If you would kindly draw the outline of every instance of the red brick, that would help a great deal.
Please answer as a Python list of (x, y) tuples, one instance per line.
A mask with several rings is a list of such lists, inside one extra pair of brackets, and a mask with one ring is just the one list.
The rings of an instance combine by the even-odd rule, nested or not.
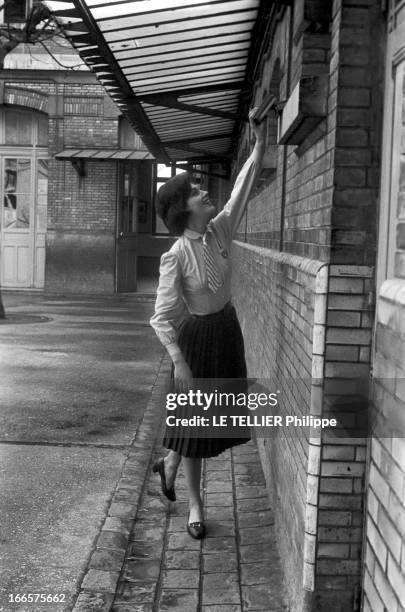
[(335, 171), (335, 183), (339, 188), (346, 187), (357, 187), (366, 186), (367, 175), (365, 169), (357, 168), (346, 167), (344, 168), (337, 168)]

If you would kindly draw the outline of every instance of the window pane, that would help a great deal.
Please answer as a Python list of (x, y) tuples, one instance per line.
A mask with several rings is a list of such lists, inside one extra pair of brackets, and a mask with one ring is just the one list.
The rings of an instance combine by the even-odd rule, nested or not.
[(171, 165), (167, 166), (164, 164), (158, 164), (157, 167), (157, 176), (160, 178), (170, 178), (172, 174), (171, 167)]
[(25, 228), (29, 227), (30, 221), (31, 188), (31, 164), (30, 160), (20, 159), (5, 159), (4, 186), (4, 219), (5, 227)]
[(121, 192), (122, 193), (120, 205), (119, 226), (119, 231), (126, 233), (137, 232), (137, 219), (136, 215), (137, 201), (137, 181), (136, 168), (133, 163), (128, 163), (124, 165), (122, 177)]
[[(175, 174), (177, 175), (182, 173), (186, 171), (185, 170), (177, 167), (175, 169)], [(178, 164), (185, 165), (186, 163), (187, 162), (181, 161), (180, 161), (176, 163)]]
[(134, 148), (134, 139), (135, 133), (128, 121), (124, 118), (119, 118), (119, 146), (122, 148), (128, 148), (126, 149)]
[[(168, 230), (161, 219), (157, 213), (157, 208), (155, 203), (155, 205), (155, 233), (159, 233), (168, 234), (169, 232)], [(166, 183), (164, 182), (157, 182), (156, 185), (156, 193), (157, 193), (160, 187)], [(155, 202), (156, 204), (157, 202), (157, 198), (156, 196)]]
[(160, 234), (168, 234), (169, 232), (163, 222), (157, 214), (156, 213), (155, 222), (155, 233)]
[(119, 144), (120, 148), (126, 149), (143, 150), (147, 150), (141, 138), (134, 130), (128, 121), (123, 117), (119, 117)]
[(5, 0), (4, 5), (4, 12), (5, 22), (10, 21), (17, 20), (19, 21), (25, 19), (26, 13), (26, 0)]
[(45, 230), (47, 225), (47, 201), (48, 179), (48, 160), (38, 160), (37, 175), (37, 205), (36, 209), (37, 213), (36, 220), (37, 228), (40, 229)]
[(48, 120), (47, 116), (39, 115), (38, 116), (38, 145), (41, 146), (47, 147), (48, 145)]
[(9, 194), (5, 193), (4, 198), (4, 229), (9, 228), (16, 227), (17, 211), (16, 212), (17, 201), (17, 197), (13, 194)]
[(22, 193), (31, 194), (31, 161), (28, 159), (17, 159), (17, 193)]
[(32, 115), (28, 113), (17, 112), (13, 110), (7, 109), (5, 113), (5, 144), (12, 145), (28, 145), (32, 144)]
[(138, 225), (145, 225), (147, 224), (148, 216), (148, 202), (142, 199), (138, 200)]

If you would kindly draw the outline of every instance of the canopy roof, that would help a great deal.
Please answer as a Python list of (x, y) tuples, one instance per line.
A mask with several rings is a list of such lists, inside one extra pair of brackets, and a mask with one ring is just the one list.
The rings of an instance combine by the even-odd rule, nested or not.
[(243, 94), (250, 91), (248, 80), (253, 71), (263, 29), (268, 22), (265, 17), (273, 3), (260, 0), (50, 0), (45, 3), (53, 10), (71, 42), (143, 139), (149, 150), (161, 161), (189, 160), (198, 161), (227, 159), (232, 151), (232, 140), (237, 134), (240, 125)]

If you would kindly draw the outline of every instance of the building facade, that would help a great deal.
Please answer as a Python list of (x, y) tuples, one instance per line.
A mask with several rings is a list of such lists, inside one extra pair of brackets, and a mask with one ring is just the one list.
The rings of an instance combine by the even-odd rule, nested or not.
[[(280, 433), (257, 439), (279, 534), (279, 545), (292, 610), (344, 612), (351, 610), (398, 612), (405, 609), (405, 442), (404, 438), (405, 362), (405, 0), (287, 0), (272, 3), (260, 42), (260, 53), (247, 79), (246, 107), (256, 105), (267, 128), (266, 156), (262, 173), (233, 247), (235, 266), (233, 293), (244, 333), (250, 375), (280, 390), (280, 410), (287, 415), (338, 418), (338, 432)], [(4, 206), (1, 239), (2, 287), (43, 287), (50, 292), (110, 293), (135, 290), (137, 277), (156, 276), (160, 254), (169, 248), (171, 241), (156, 218), (153, 204), (156, 188), (177, 170), (174, 166), (156, 165), (91, 72), (27, 64), (29, 57), (21, 48), (9, 56), (1, 78), (0, 156)], [(219, 202), (224, 200), (230, 184), (219, 177), (228, 169), (207, 164), (201, 175)], [(241, 127), (234, 153), (231, 175), (235, 176), (253, 144), (247, 127)]]
[[(154, 209), (154, 197), (158, 185), (179, 169), (158, 165), (92, 73), (88, 69), (67, 41), (59, 36), (47, 42), (48, 52), (34, 44), (20, 44), (5, 57), (4, 69), (0, 73), (0, 130), (1, 184), (3, 206), (0, 241), (1, 249), (0, 284), (4, 289), (44, 289), (49, 292), (96, 293), (133, 292), (139, 285), (139, 278), (156, 278), (160, 255), (173, 244), (165, 228), (160, 225)], [(24, 12), (7, 16), (15, 26), (23, 24), (32, 4), (27, 0)]]

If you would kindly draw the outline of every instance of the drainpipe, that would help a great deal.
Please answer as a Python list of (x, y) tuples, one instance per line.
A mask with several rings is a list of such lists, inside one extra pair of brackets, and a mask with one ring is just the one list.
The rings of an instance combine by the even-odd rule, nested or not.
[[(286, 193), (287, 171), (287, 158), (288, 156), (287, 145), (283, 145), (283, 162), (282, 175), (281, 198), (280, 233), (280, 239), (279, 250), (283, 252), (284, 242), (284, 227), (285, 215)], [(291, 91), (291, 83), (293, 44), (294, 13), (294, 3), (292, 2), (289, 8), (289, 23), (288, 46), (288, 54), (286, 78), (286, 91), (285, 100), (289, 98)]]

